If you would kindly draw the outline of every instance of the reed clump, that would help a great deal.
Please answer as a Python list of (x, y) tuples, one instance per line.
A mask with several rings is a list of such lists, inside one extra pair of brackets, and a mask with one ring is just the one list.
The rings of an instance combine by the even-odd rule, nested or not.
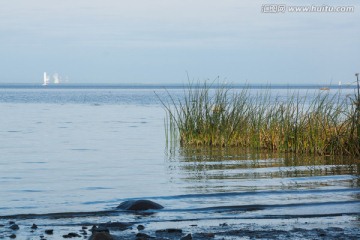
[(302, 96), (298, 93), (294, 92), (285, 97), (273, 96), (270, 89), (253, 94), (249, 88), (235, 90), (226, 85), (215, 88), (205, 84), (190, 84), (185, 91), (183, 99), (174, 99), (169, 95), (170, 100), (166, 102), (162, 101), (167, 113), (167, 134), (180, 140), (180, 146), (240, 147), (238, 148), (262, 149), (279, 152), (306, 153), (321, 155), (343, 155), (360, 156), (360, 116), (359, 97), (355, 91), (354, 96), (342, 96), (340, 89), (336, 94), (331, 94), (327, 91), (321, 91), (311, 96)]

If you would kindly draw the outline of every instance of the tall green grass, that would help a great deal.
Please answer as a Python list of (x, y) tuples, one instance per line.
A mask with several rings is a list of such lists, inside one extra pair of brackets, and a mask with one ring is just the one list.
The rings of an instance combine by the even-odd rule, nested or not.
[(202, 84), (189, 84), (182, 99), (174, 99), (170, 94), (168, 102), (162, 101), (167, 113), (166, 126), (168, 139), (178, 139), (181, 146), (201, 146), (234, 147), (256, 149), (263, 149), (271, 151), (299, 153), (308, 153), (320, 155), (345, 155), (360, 156), (360, 94), (355, 92), (353, 96), (342, 96), (340, 89), (336, 94), (331, 94), (327, 91), (320, 91), (314, 95), (305, 97), (296, 92), (289, 93), (285, 99), (272, 95), (271, 89), (253, 94), (249, 88), (236, 91), (227, 85), (222, 85), (214, 89), (206, 83)]

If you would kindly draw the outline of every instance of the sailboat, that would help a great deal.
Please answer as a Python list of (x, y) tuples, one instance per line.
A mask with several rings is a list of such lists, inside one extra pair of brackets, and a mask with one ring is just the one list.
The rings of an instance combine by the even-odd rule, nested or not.
[(49, 84), (49, 77), (46, 72), (44, 72), (43, 77), (43, 84), (41, 85), (45, 86)]

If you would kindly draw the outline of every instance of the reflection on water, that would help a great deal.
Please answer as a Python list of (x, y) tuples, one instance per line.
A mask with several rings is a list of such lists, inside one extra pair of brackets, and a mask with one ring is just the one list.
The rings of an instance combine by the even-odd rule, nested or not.
[(221, 149), (213, 148), (182, 148), (178, 149), (174, 148), (169, 151), (169, 170), (173, 175), (177, 175), (181, 181), (194, 182), (189, 188), (196, 188), (204, 192), (219, 191), (217, 192), (230, 191), (263, 190), (276, 189), (304, 189), (340, 187), (347, 187), (354, 188), (359, 187), (359, 169), (360, 163), (358, 159), (354, 158), (339, 156), (325, 156), (305, 155), (279, 154), (271, 152), (247, 151), (234, 148)]

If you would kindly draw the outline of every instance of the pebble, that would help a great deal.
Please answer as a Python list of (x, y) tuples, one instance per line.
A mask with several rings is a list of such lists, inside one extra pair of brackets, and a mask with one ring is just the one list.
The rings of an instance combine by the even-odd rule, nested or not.
[(105, 232), (96, 232), (89, 238), (92, 240), (114, 240), (114, 239), (109, 233)]
[(15, 224), (12, 224), (9, 228), (13, 230), (19, 230), (19, 226), (18, 225), (14, 223)]
[(181, 238), (181, 240), (192, 240), (193, 239), (191, 234), (187, 234), (187, 235)]
[(136, 235), (136, 239), (140, 239), (138, 240), (142, 239), (145, 239), (152, 238), (152, 237), (144, 233), (137, 233)]
[(137, 228), (139, 231), (142, 230), (144, 230), (146, 228), (142, 225), (138, 225)]
[(110, 233), (109, 229), (105, 228), (106, 227), (102, 227), (98, 226), (100, 227), (92, 226), (94, 227), (90, 230), (94, 233), (97, 232), (103, 232)]
[(46, 232), (45, 233), (49, 235), (52, 235), (53, 233), (53, 229), (48, 229), (44, 231)]
[(9, 236), (9, 238), (14, 239), (17, 237), (15, 236), (17, 235), (13, 234)]
[(168, 229), (160, 230), (156, 230), (156, 233), (182, 233), (182, 229), (170, 228)]
[(71, 238), (76, 237), (80, 237), (82, 236), (76, 233), (71, 232), (71, 233), (66, 234), (68, 235), (63, 235), (63, 238)]

